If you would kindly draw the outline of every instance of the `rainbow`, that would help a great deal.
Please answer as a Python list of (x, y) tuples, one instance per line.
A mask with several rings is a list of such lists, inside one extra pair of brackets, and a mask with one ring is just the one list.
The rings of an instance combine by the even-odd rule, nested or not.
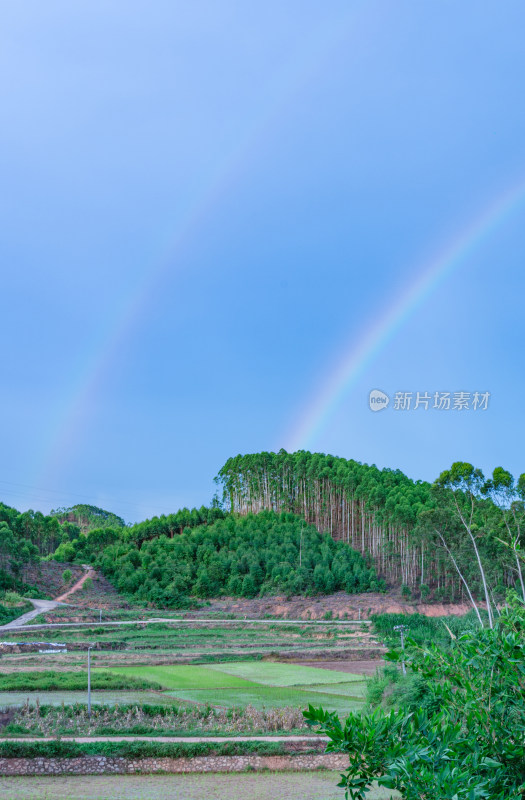
[(130, 341), (134, 329), (140, 325), (146, 309), (167, 278), (184, 271), (184, 248), (195, 234), (202, 231), (209, 216), (221, 203), (222, 198), (243, 173), (246, 162), (255, 158), (259, 147), (282, 113), (286, 113), (291, 98), (303, 88), (332, 52), (345, 43), (359, 21), (360, 13), (367, 14), (367, 4), (361, 1), (337, 17), (330, 18), (322, 28), (313, 30), (311, 37), (302, 41), (299, 52), (291, 53), (289, 62), (284, 70), (274, 74), (267, 87), (260, 90), (261, 100), (256, 112), (221, 156), (215, 166), (196, 189), (156, 252), (141, 273), (121, 295), (107, 320), (95, 331), (68, 377), (67, 385), (63, 387), (61, 398), (48, 422), (41, 442), (35, 446), (36, 460), (33, 470), (33, 482), (36, 486), (49, 484), (54, 472), (60, 473), (75, 449), (81, 432), (86, 426), (90, 413), (95, 406), (107, 376), (121, 351)]
[(285, 449), (291, 452), (311, 446), (328, 423), (347, 394), (410, 317), (456, 269), (467, 262), (469, 258), (498, 227), (502, 225), (512, 213), (516, 211), (525, 198), (525, 181), (521, 180), (488, 205), (483, 211), (458, 232), (451, 241), (417, 271), (414, 278), (394, 300), (384, 313), (375, 319), (356, 339), (354, 334), (344, 350), (344, 354), (323, 384), (321, 391), (314, 395), (300, 416), (294, 430), (286, 437)]

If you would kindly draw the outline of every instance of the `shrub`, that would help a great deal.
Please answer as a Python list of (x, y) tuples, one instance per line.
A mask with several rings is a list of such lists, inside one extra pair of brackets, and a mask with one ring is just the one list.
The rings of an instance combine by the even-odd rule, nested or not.
[(280, 755), (287, 752), (286, 742), (251, 742), (247, 741), (218, 743), (209, 742), (189, 743), (135, 742), (92, 742), (78, 743), (69, 741), (57, 740), (44, 742), (0, 742), (0, 758), (75, 758), (87, 755), (128, 758), (167, 757), (190, 757), (221, 755)]
[(84, 581), (83, 586), (83, 590), (87, 591), (93, 588), (93, 579), (89, 577)]
[(67, 569), (63, 571), (62, 577), (63, 583), (66, 584), (70, 581), (72, 577), (72, 573), (70, 569)]
[(428, 585), (426, 584), (421, 584), (420, 587), (420, 594), (421, 600), (423, 600), (427, 599), (430, 593), (430, 589)]
[(430, 685), (428, 681), (420, 675), (416, 674), (403, 675), (397, 667), (390, 665), (379, 671), (369, 682), (367, 686), (367, 702), (371, 708), (381, 706), (387, 709), (394, 708), (401, 708), (409, 712), (414, 712), (432, 707), (434, 701)]
[(396, 684), (401, 680), (401, 673), (395, 666), (389, 665), (382, 670), (378, 670), (374, 676), (367, 682), (367, 703), (372, 707), (377, 707), (383, 703), (386, 690)]
[[(395, 630), (396, 626), (403, 625), (408, 629), (407, 634), (413, 641), (420, 645), (434, 643), (444, 647), (449, 647), (452, 642), (449, 630), (457, 637), (468, 631), (479, 629), (479, 623), (473, 610), (462, 617), (454, 616), (434, 618), (419, 614), (401, 614), (391, 613), (371, 615), (375, 633), (379, 635), (388, 645), (397, 647), (400, 642), (400, 633)], [(486, 612), (482, 612), (482, 617), (486, 616)]]
[(10, 605), (14, 605), (19, 604), (23, 602), (23, 598), (18, 592), (14, 591), (6, 591), (4, 598), (4, 603)]
[[(65, 672), (44, 671), (40, 672), (21, 672), (0, 674), (0, 691), (37, 691), (84, 690), (87, 686), (87, 674), (82, 672)], [(164, 688), (157, 682), (126, 675), (120, 675), (107, 672), (94, 671), (91, 675), (91, 684), (93, 689), (104, 690), (128, 690), (153, 689), (158, 690)]]
[[(525, 607), (514, 592), (508, 599), (509, 607), (503, 610), (493, 629), (480, 628), (463, 634), (445, 651), (434, 645), (419, 647), (409, 640), (407, 660), (414, 676), (421, 677), (426, 683), (427, 708), (408, 713), (404, 708), (386, 713), (380, 708), (367, 715), (350, 714), (343, 726), (336, 715), (310, 705), (304, 717), (312, 724), (317, 724), (331, 739), (326, 751), (348, 753), (349, 767), (339, 785), (345, 787), (347, 798), (363, 800), (374, 781), (391, 790), (396, 790), (407, 800), (426, 798), (452, 798), (456, 800), (522, 800), (525, 787)], [(413, 706), (422, 684), (414, 681), (411, 688)], [(394, 652), (388, 655), (392, 661), (399, 661), (402, 653)]]

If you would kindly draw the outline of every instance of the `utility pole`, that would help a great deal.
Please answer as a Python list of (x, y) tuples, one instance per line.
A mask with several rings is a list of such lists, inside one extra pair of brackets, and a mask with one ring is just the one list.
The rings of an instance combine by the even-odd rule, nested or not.
[(90, 655), (93, 645), (88, 647), (88, 706), (88, 718), (91, 719), (91, 653)]
[(405, 638), (404, 640), (405, 633), (408, 629), (408, 626), (404, 625), (400, 625), (398, 626), (394, 626), (394, 630), (398, 631), (400, 632), (402, 653), (402, 671), (404, 676), (406, 676), (405, 653)]

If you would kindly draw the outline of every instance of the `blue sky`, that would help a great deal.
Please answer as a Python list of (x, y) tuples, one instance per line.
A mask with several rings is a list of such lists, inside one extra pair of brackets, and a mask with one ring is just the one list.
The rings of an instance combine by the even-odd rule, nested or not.
[[(435, 257), (500, 196), (525, 180), (523, 3), (484, 2), (274, 2), (26, 2), (3, 5), (0, 32), (0, 115), (2, 312), (0, 316), (2, 355), (0, 497), (14, 507), (42, 509), (90, 501), (132, 520), (209, 502), (214, 490), (212, 479), (229, 455), (287, 447), (323, 386), (376, 322)], [(397, 327), (299, 446), (404, 470), (410, 477), (431, 480), (455, 460), (470, 460), (487, 471), (500, 464), (517, 474), (525, 470), (520, 452), (525, 384), (522, 367), (525, 205), (522, 199)], [(487, 412), (369, 412), (366, 399), (372, 387), (388, 391), (491, 391)]]

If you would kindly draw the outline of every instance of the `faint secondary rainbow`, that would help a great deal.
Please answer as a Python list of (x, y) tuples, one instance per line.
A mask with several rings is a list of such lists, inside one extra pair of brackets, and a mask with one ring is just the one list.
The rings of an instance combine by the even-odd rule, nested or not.
[(296, 91), (302, 88), (332, 50), (344, 43), (360, 20), (360, 14), (369, 14), (370, 4), (357, 2), (341, 16), (329, 19), (323, 28), (314, 30), (311, 38), (302, 42), (300, 52), (291, 55), (286, 71), (275, 74), (265, 92), (261, 91), (262, 100), (260, 106), (239, 135), (196, 189), (166, 237), (165, 246), (159, 246), (141, 274), (123, 291), (111, 313), (93, 334), (69, 376), (68, 382), (48, 424), (33, 471), (32, 483), (37, 486), (49, 483), (54, 471), (63, 469), (76, 446), (90, 412), (96, 405), (104, 381), (122, 348), (130, 341), (133, 328), (138, 325), (146, 308), (167, 275), (183, 273), (184, 269), (183, 248), (198, 231), (202, 231), (205, 222), (238, 176), (271, 125)]
[(457, 234), (430, 262), (424, 264), (416, 274), (413, 280), (386, 310), (383, 314), (374, 320), (368, 329), (363, 330), (356, 340), (353, 336), (337, 366), (324, 382), (321, 391), (317, 393), (303, 411), (294, 431), (287, 438), (285, 448), (289, 451), (310, 447), (331, 418), (349, 391), (409, 318), (426, 300), (447, 277), (468, 260), (469, 256), (516, 210), (525, 199), (525, 180), (524, 179), (490, 203), (488, 207)]

